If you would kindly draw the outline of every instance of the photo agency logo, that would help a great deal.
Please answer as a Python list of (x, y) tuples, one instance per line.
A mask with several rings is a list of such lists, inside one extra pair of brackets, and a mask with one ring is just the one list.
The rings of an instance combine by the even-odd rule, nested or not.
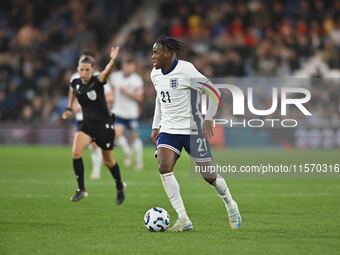
[[(266, 87), (262, 94), (255, 94), (257, 87), (243, 86), (243, 90), (238, 86), (231, 84), (215, 84), (215, 87), (221, 92), (219, 93), (210, 85), (206, 82), (198, 82), (202, 87), (203, 93), (201, 95), (201, 112), (204, 116), (207, 112), (210, 101), (219, 108), (221, 113), (213, 119), (213, 126), (221, 125), (229, 127), (243, 127), (258, 128), (265, 127), (274, 128), (278, 127), (289, 128), (298, 127), (299, 120), (307, 116), (312, 116), (311, 112), (307, 108), (307, 104), (311, 98), (311, 94), (308, 89), (301, 87), (288, 87), (284, 86), (276, 87), (274, 86)], [(290, 109), (294, 114), (289, 114)], [(256, 107), (259, 103), (262, 107)], [(229, 97), (224, 96), (229, 94)]]

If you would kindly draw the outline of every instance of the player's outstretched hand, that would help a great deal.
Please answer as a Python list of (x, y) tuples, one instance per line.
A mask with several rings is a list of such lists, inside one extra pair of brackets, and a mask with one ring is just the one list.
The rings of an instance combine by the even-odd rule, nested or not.
[(112, 60), (115, 60), (119, 52), (120, 47), (112, 47), (111, 50), (110, 56)]
[(213, 133), (213, 125), (211, 120), (204, 120), (203, 125), (203, 135), (205, 139), (210, 140), (211, 137), (212, 139)]
[(150, 137), (153, 144), (156, 144), (156, 141), (159, 134), (159, 129), (152, 129), (152, 131)]
[(68, 119), (72, 116), (72, 112), (70, 111), (64, 111), (62, 115), (62, 117), (64, 120)]

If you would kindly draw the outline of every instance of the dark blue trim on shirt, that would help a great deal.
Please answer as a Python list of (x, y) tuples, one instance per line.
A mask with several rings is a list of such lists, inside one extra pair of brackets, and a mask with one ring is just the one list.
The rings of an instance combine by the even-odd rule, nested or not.
[(178, 61), (176, 58), (171, 65), (169, 69), (163, 70), (163, 69), (161, 70), (163, 75), (167, 75), (168, 74), (174, 70), (178, 63)]

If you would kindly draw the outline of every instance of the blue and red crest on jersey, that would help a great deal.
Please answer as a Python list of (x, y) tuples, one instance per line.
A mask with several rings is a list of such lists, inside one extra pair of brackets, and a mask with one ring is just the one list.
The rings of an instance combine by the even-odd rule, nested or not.
[(176, 89), (178, 86), (178, 78), (170, 78), (169, 83), (170, 81), (170, 86), (172, 89)]

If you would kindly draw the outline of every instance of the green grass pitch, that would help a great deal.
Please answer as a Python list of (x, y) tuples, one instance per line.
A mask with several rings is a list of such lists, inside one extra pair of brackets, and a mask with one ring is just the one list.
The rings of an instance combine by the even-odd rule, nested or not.
[[(177, 218), (166, 196), (162, 186), (152, 148), (144, 149), (145, 167), (144, 172), (137, 172), (132, 169), (124, 169), (121, 163), (122, 174), (127, 186), (125, 203), (121, 206), (115, 206), (114, 183), (108, 171), (103, 167), (101, 180), (92, 182), (89, 178), (90, 163), (88, 153), (84, 156), (86, 171), (86, 185), (90, 196), (79, 203), (71, 203), (69, 199), (75, 190), (75, 182), (71, 162), (71, 147), (9, 147), (1, 146), (0, 151), (0, 254), (172, 254), (340, 254), (340, 174), (318, 178), (296, 177), (282, 178), (278, 176), (270, 177), (230, 176), (227, 181), (234, 197), (238, 201), (243, 220), (242, 231), (232, 232), (228, 227), (226, 213), (223, 204), (212, 189), (203, 181), (190, 173), (190, 158), (184, 154), (176, 167), (175, 173), (181, 186), (181, 192), (189, 214), (194, 225), (194, 231), (183, 233), (152, 233), (147, 231), (143, 223), (144, 213), (150, 208), (156, 206), (164, 207), (169, 211), (172, 222)], [(302, 163), (315, 162), (340, 163), (340, 150), (289, 151), (277, 150), (234, 150), (224, 152), (232, 164), (263, 162), (289, 163), (294, 162)], [(122, 154), (117, 150), (116, 156), (122, 163)]]

